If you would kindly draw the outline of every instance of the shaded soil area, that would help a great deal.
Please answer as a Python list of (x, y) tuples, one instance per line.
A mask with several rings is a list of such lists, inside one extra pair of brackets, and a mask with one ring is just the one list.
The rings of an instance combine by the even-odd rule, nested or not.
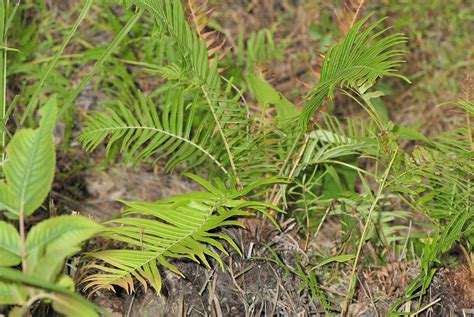
[(294, 275), (286, 275), (280, 267), (269, 261), (242, 258), (238, 257), (228, 257), (223, 259), (226, 263), (224, 271), (218, 266), (208, 269), (193, 263), (180, 263), (176, 264), (185, 277), (181, 278), (171, 273), (165, 273), (162, 295), (158, 297), (153, 290), (140, 289), (133, 295), (117, 296), (109, 292), (99, 292), (95, 301), (117, 316), (264, 316), (293, 316), (310, 312), (312, 314), (325, 312), (319, 308), (317, 300), (312, 300), (306, 291), (298, 292), (300, 282)]

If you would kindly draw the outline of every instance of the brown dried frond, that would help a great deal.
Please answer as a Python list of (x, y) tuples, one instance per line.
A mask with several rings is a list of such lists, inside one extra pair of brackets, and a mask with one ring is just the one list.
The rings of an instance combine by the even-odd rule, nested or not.
[(474, 77), (472, 73), (468, 73), (466, 76), (465, 80), (461, 83), (462, 98), (469, 102), (474, 102)]
[[(208, 52), (209, 60), (210, 64), (214, 63), (215, 59), (222, 60), (227, 55), (229, 48), (225, 46), (227, 40), (220, 38), (220, 33), (216, 30), (209, 30), (209, 21), (211, 16), (214, 11), (214, 8), (208, 8), (208, 0), (187, 0), (186, 3), (187, 14), (188, 20), (197, 33), (199, 37), (205, 41)], [(219, 67), (218, 71), (221, 72), (225, 70)]]
[(345, 0), (342, 10), (342, 13), (335, 12), (336, 14), (338, 26), (339, 30), (345, 35), (347, 35), (351, 27), (356, 23), (360, 16), (361, 10), (366, 4), (366, 0)]
[[(376, 297), (387, 299), (392, 299), (399, 298), (408, 284), (417, 272), (413, 270), (416, 266), (414, 262), (400, 261), (398, 262), (392, 262), (380, 267), (373, 267), (369, 270), (363, 273), (363, 280), (366, 287), (369, 288)], [(363, 299), (366, 295), (360, 290), (359, 299)]]
[[(474, 102), (474, 78), (472, 74), (473, 73), (468, 73), (465, 79), (461, 85), (461, 88), (462, 94), (461, 98), (470, 103)], [(471, 148), (474, 152), (474, 146), (472, 128), (472, 123), (471, 115), (467, 110), (466, 113), (466, 122), (468, 130), (468, 134), (467, 136), (470, 143)]]

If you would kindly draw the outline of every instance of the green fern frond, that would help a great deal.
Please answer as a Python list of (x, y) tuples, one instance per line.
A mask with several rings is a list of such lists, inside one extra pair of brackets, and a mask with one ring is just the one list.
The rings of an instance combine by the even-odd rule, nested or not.
[(404, 50), (393, 49), (393, 47), (406, 41), (406, 37), (397, 33), (380, 38), (387, 30), (387, 28), (372, 35), (369, 34), (384, 20), (382, 19), (368, 26), (365, 30), (361, 31), (362, 26), (366, 23), (369, 17), (366, 17), (353, 26), (343, 41), (331, 48), (325, 57), (321, 71), (320, 82), (316, 87), (309, 95), (310, 101), (305, 107), (302, 117), (302, 123), (305, 129), (313, 114), (319, 108), (325, 97), (334, 97), (334, 92), (337, 87), (355, 87), (374, 82), (378, 78), (384, 76), (394, 76), (402, 78), (408, 81), (405, 77), (396, 73), (395, 70), (403, 61), (397, 58), (404, 54)]
[(187, 22), (183, 5), (181, 1), (165, 0), (132, 0), (131, 2), (136, 5), (144, 8), (152, 14), (157, 20), (161, 27), (169, 33), (171, 37), (175, 39), (179, 53), (180, 53), (185, 64), (193, 73), (196, 79), (200, 85), (205, 85), (209, 90), (218, 91), (220, 84), (220, 77), (217, 70), (217, 63), (210, 64), (208, 55), (208, 51), (205, 41), (199, 38), (196, 32), (191, 28)]
[[(234, 218), (253, 215), (253, 211), (258, 211), (267, 215), (276, 224), (268, 213), (268, 209), (279, 209), (265, 203), (244, 200), (240, 197), (257, 187), (280, 180), (273, 179), (253, 184), (248, 188), (241, 190), (229, 190), (218, 188), (195, 176), (191, 177), (198, 182), (209, 192), (199, 192), (180, 195), (154, 202), (133, 202), (123, 201), (128, 207), (125, 213), (127, 217), (107, 222), (109, 229), (101, 235), (107, 238), (126, 243), (135, 248), (130, 250), (106, 250), (90, 253), (89, 256), (99, 262), (93, 262), (88, 266), (101, 272), (87, 277), (83, 281), (86, 290), (91, 289), (95, 291), (102, 288), (113, 289), (113, 285), (119, 286), (130, 292), (134, 290), (134, 277), (145, 287), (149, 284), (159, 293), (161, 285), (161, 278), (156, 265), (164, 266), (177, 274), (181, 274), (177, 268), (166, 259), (169, 258), (187, 258), (210, 266), (208, 258), (214, 258), (223, 268), (224, 264), (218, 252), (228, 253), (220, 241), (225, 241), (240, 254), (239, 246), (228, 236), (215, 231), (225, 226), (243, 226)], [(147, 219), (132, 217), (135, 215), (145, 215)]]
[[(224, 172), (243, 186), (256, 179), (258, 175), (272, 175), (273, 162), (268, 160), (269, 154), (265, 149), (269, 149), (268, 137), (260, 133), (252, 134), (250, 114), (240, 103), (241, 94), (232, 83), (232, 79), (226, 81), (224, 86), (217, 69), (217, 59), (210, 56), (204, 40), (198, 36), (186, 21), (184, 9), (181, 1), (159, 0), (137, 0), (133, 3), (150, 12), (152, 16), (156, 18), (162, 32), (174, 40), (178, 58), (170, 65), (153, 67), (167, 80), (174, 82), (174, 86), (167, 86), (165, 94), (171, 95), (175, 94), (176, 86), (182, 85), (186, 87), (182, 92), (188, 100), (192, 94), (194, 102), (186, 106), (184, 114), (179, 120), (185, 122), (190, 132), (188, 139), (192, 135), (199, 148), (196, 152), (207, 152), (202, 155), (188, 155), (189, 150), (183, 150), (185, 155), (181, 153), (172, 153), (176, 150), (182, 151), (182, 146), (177, 146), (177, 143), (164, 143), (160, 151), (173, 155), (168, 167), (172, 168), (185, 160), (176, 158), (186, 158), (187, 168), (198, 166), (210, 158), (219, 169), (218, 173)], [(110, 122), (106, 123), (102, 118), (105, 115), (97, 114), (95, 121), (102, 121), (104, 125), (94, 131), (88, 129), (82, 134), (87, 136), (81, 139), (92, 149), (104, 140), (105, 133), (96, 134), (107, 130), (105, 125), (109, 125), (108, 131), (115, 129), (108, 146), (112, 141), (116, 142), (120, 139), (124, 144), (121, 150), (136, 149), (140, 152), (144, 144), (133, 146), (140, 139), (124, 137), (124, 133), (120, 134)], [(192, 115), (199, 111), (199, 118), (203, 118), (200, 123)], [(163, 117), (166, 111), (174, 111), (163, 107)], [(155, 149), (148, 147), (150, 156)], [(147, 155), (136, 155), (137, 160)], [(131, 125), (134, 118), (130, 118)], [(153, 132), (146, 132), (151, 136)], [(191, 144), (185, 148), (193, 147)]]
[(361, 119), (356, 119), (346, 118), (344, 123), (336, 117), (331, 115), (325, 114), (320, 124), (317, 124), (317, 129), (311, 132), (311, 138), (326, 144), (330, 144), (335, 146), (348, 145), (370, 145), (372, 146), (377, 143), (377, 132), (373, 120), (368, 123)]
[(166, 32), (175, 41), (178, 54), (181, 56), (181, 63), (180, 67), (185, 70), (187, 79), (195, 89), (187, 92), (200, 96), (207, 106), (209, 113), (214, 123), (204, 128), (208, 131), (214, 128), (217, 138), (221, 141), (214, 140), (216, 144), (220, 142), (220, 146), (225, 149), (226, 160), (229, 165), (229, 170), (234, 178), (240, 183), (235, 164), (235, 158), (231, 149), (231, 136), (238, 138), (240, 130), (236, 129), (227, 129), (229, 124), (234, 126), (242, 118), (236, 118), (235, 113), (241, 111), (241, 107), (239, 103), (233, 102), (229, 102), (226, 96), (227, 88), (222, 89), (221, 84), (221, 78), (217, 67), (218, 61), (217, 56), (211, 60), (209, 56), (210, 51), (206, 45), (206, 41), (198, 36), (198, 34), (191, 28), (186, 19), (184, 7), (181, 1), (161, 0), (136, 0), (132, 2), (140, 7), (145, 8), (156, 19), (162, 30)]
[(347, 118), (344, 123), (337, 118), (330, 115), (324, 115), (321, 123), (317, 124), (317, 128), (312, 131), (309, 135), (309, 140), (301, 161), (302, 168), (310, 166), (320, 165), (324, 168), (330, 168), (334, 165), (345, 166), (357, 170), (361, 170), (356, 166), (346, 162), (347, 158), (354, 157), (359, 157), (372, 158), (376, 157), (379, 145), (378, 135), (373, 120), (368, 124), (361, 119), (355, 119)]
[[(440, 262), (440, 256), (452, 248), (455, 243), (463, 239), (471, 241), (474, 233), (474, 218), (472, 176), (474, 172), (471, 118), (474, 113), (474, 104), (466, 100), (461, 100), (457, 102), (466, 114), (466, 123), (461, 123), (452, 130), (436, 137), (434, 141), (429, 141), (425, 146), (417, 146), (410, 155), (406, 155), (401, 170), (394, 173), (392, 189), (401, 193), (417, 208), (431, 218), (437, 229), (429, 240), (425, 244), (421, 261), (422, 265), (422, 271), (409, 285), (405, 294), (408, 299), (424, 295), (434, 275), (433, 262)], [(390, 311), (395, 311), (402, 302), (402, 300), (393, 305)]]
[(457, 155), (473, 155), (474, 148), (472, 119), (474, 116), (474, 103), (460, 98), (456, 103), (459, 110), (464, 113), (466, 119), (459, 122), (454, 126), (452, 130), (443, 133), (435, 137), (435, 141), (433, 143), (441, 150), (445, 153), (454, 153)]
[(460, 101), (459, 105), (466, 113), (467, 123), (459, 123), (452, 130), (435, 137), (433, 142), (428, 140), (427, 144), (415, 146), (411, 154), (406, 154), (400, 171), (394, 171), (393, 190), (408, 194), (418, 206), (431, 217), (438, 220), (449, 219), (460, 211), (473, 206), (469, 198), (473, 192), (471, 176), (474, 172), (472, 144), (472, 132), (469, 122), (474, 110), (473, 104), (465, 101)]
[(173, 168), (183, 161), (200, 162), (207, 159), (214, 163), (217, 167), (227, 174), (227, 169), (208, 148), (214, 148), (211, 143), (212, 123), (206, 126), (206, 116), (202, 117), (202, 121), (198, 129), (192, 130), (196, 111), (194, 105), (188, 107), (185, 102), (182, 90), (178, 88), (168, 94), (161, 115), (158, 114), (157, 108), (149, 97), (146, 101), (141, 93), (137, 93), (133, 107), (129, 108), (118, 100), (116, 105), (107, 107), (106, 113), (97, 111), (85, 121), (85, 127), (80, 135), (79, 139), (87, 150), (92, 151), (109, 136), (107, 148), (107, 154), (115, 143), (120, 144), (120, 152), (124, 154), (127, 162), (146, 159), (158, 153), (162, 156), (166, 155), (171, 157), (168, 163), (168, 167)]
[(176, 64), (169, 64), (171, 65), (164, 66), (157, 69), (161, 76), (167, 80), (171, 80), (178, 81), (182, 79), (184, 75), (184, 71)]

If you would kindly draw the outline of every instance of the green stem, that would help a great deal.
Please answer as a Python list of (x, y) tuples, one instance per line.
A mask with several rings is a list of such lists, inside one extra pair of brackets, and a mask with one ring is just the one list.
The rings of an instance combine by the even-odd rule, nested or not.
[(243, 187), (240, 181), (234, 161), (232, 152), (231, 151), (229, 143), (224, 133), (223, 128), (214, 110), (214, 108), (210, 99), (204, 86), (201, 86), (202, 91), (205, 97), (213, 117), (216, 124), (216, 126), (224, 144), (226, 151), (228, 155), (229, 161), (239, 189), (243, 189)]
[(143, 9), (140, 9), (127, 23), (122, 29), (119, 33), (109, 45), (99, 58), (91, 71), (85, 76), (83, 78), (79, 84), (72, 92), (68, 97), (65, 102), (59, 113), (59, 117), (62, 117), (67, 110), (71, 107), (74, 101), (82, 90), (90, 81), (97, 72), (103, 65), (108, 58), (109, 58), (111, 54), (118, 46), (131, 30), (137, 22), (143, 13)]
[(30, 98), (26, 108), (20, 121), (21, 125), (23, 125), (25, 121), (30, 114), (34, 113), (38, 103), (38, 96), (41, 89), (44, 83), (53, 69), (56, 65), (62, 55), (63, 51), (70, 41), (76, 32), (79, 26), (82, 21), (86, 16), (92, 4), (93, 0), (87, 0), (78, 17), (75, 23), (67, 35), (64, 39), (60, 47), (57, 51), (53, 58), (48, 65), (39, 82), (36, 84), (34, 92)]
[(374, 198), (368, 214), (367, 219), (364, 226), (358, 246), (355, 259), (352, 267), (349, 287), (342, 307), (341, 316), (345, 316), (345, 312), (347, 311), (349, 304), (354, 292), (356, 279), (355, 275), (362, 248), (364, 244), (368, 231), (369, 227), (371, 223), (371, 219), (376, 207), (378, 202), (380, 199), (388, 177), (389, 173), (394, 162), (398, 152), (398, 148), (397, 148), (384, 174), (378, 189), (376, 197)]

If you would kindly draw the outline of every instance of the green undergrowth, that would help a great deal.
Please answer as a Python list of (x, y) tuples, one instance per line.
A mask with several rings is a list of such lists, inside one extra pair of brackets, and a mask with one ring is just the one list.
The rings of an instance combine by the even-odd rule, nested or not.
[[(307, 290), (327, 313), (346, 315), (357, 300), (361, 271), (370, 266), (381, 266), (396, 262), (419, 263), (417, 274), (389, 310), (392, 315), (411, 314), (406, 303), (418, 310), (438, 268), (453, 262), (453, 250), (461, 247), (466, 255), (472, 254), (474, 226), (472, 204), (473, 147), (471, 122), (474, 111), (472, 96), (466, 88), (452, 105), (460, 115), (448, 130), (428, 136), (411, 126), (391, 121), (384, 104), (386, 88), (395, 83), (399, 89), (432, 74), (427, 64), (421, 77), (405, 70), (404, 61), (419, 50), (411, 40), (428, 27), (421, 22), (420, 31), (402, 19), (377, 19), (378, 14), (405, 13), (404, 9), (393, 5), (355, 21), (346, 36), (331, 36), (334, 28), (326, 18), (311, 27), (324, 52), (319, 81), (304, 98), (302, 111), (282, 92), (276, 90), (262, 70), (268, 61), (281, 60), (287, 43), (276, 41), (274, 28), (240, 36), (232, 52), (216, 34), (218, 28), (198, 1), (139, 0), (66, 2), (61, 5), (0, 2), (2, 141), (0, 196), (0, 305), (9, 316), (20, 316), (36, 309), (38, 300), (67, 316), (97, 316), (102, 310), (81, 297), (104, 289), (134, 292), (139, 287), (161, 293), (163, 269), (182, 276), (175, 262), (187, 259), (210, 267), (213, 261), (226, 271), (225, 257), (231, 249), (241, 255), (241, 246), (222, 228), (242, 226), (242, 217), (259, 218), (259, 232), (270, 232), (266, 244), (282, 232), (280, 226), (292, 219), (302, 250), (293, 263), (287, 263), (269, 246), (269, 260), (300, 279), (300, 292)], [(201, 186), (202, 191), (168, 197), (154, 202), (120, 201), (126, 208), (120, 217), (97, 224), (83, 215), (64, 215), (32, 220), (32, 213), (52, 207), (50, 192), (56, 168), (56, 148), (66, 154), (79, 142), (85, 151), (102, 153), (93, 158), (105, 165), (121, 162), (130, 167), (165, 162), (167, 173), (178, 173)], [(364, 113), (363, 118), (342, 118), (324, 110), (336, 97), (342, 95)], [(321, 243), (328, 230), (338, 230), (338, 238), (329, 245)], [(469, 20), (468, 12), (455, 13), (452, 6), (439, 4), (446, 15), (457, 14)], [(81, 247), (94, 236), (101, 243), (92, 250)], [(79, 273), (69, 268), (72, 258), (80, 259)], [(466, 41), (461, 35), (447, 42), (451, 46)], [(338, 292), (326, 291), (334, 283)], [(464, 26), (451, 22), (456, 29)]]

